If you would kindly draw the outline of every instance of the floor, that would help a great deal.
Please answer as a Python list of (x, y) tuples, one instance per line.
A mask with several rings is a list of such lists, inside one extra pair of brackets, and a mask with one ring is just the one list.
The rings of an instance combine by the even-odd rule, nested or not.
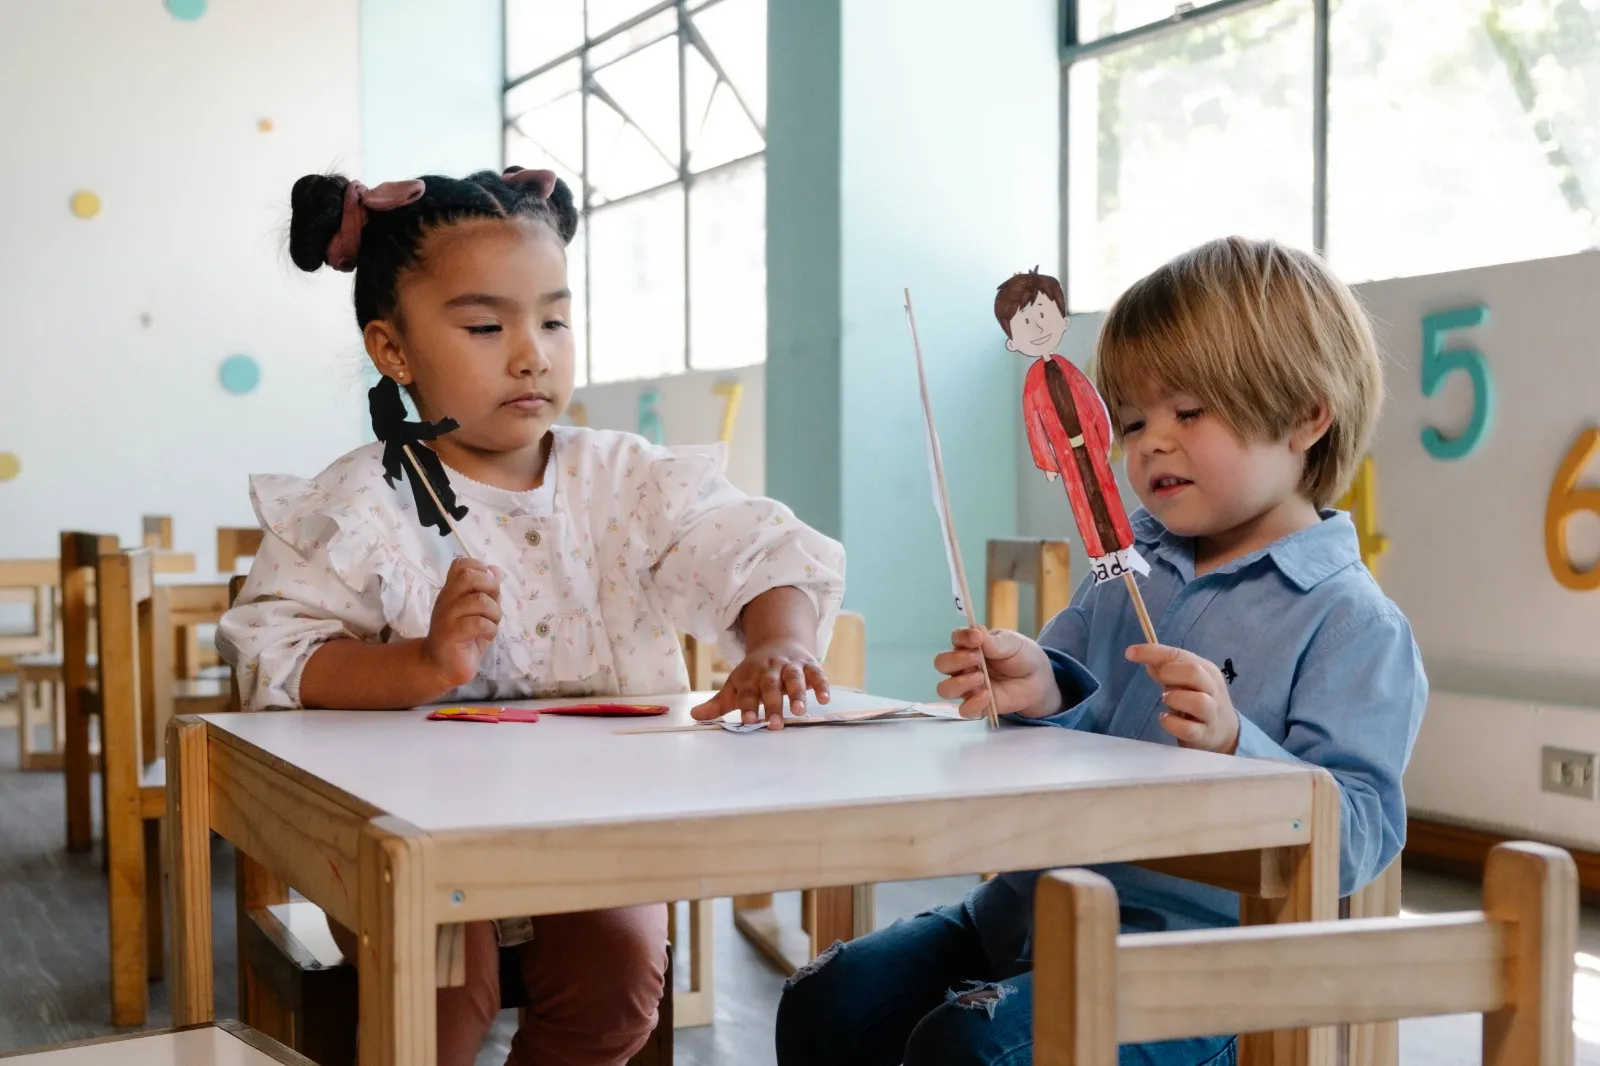
[[(64, 850), (63, 790), (60, 775), (16, 772), (16, 732), (0, 726), (0, 1051), (109, 1034), (105, 890), (98, 854), (68, 855)], [(683, 1066), (769, 1066), (773, 1063), (772, 1018), (782, 979), (733, 931), (730, 907), (722, 900), (717, 907), (716, 1018), (712, 1026), (677, 1031), (676, 1062)], [(1468, 1016), (1411, 1021), (1402, 1025), (1403, 1066), (1469, 1066), (1479, 1063), (1477, 1018)], [(1583, 915), (1575, 992), (1578, 1066), (1600, 1066), (1600, 909), (1588, 908)], [(213, 854), (217, 1005), (220, 1017), (236, 1015), (230, 849), (216, 840)], [(880, 925), (961, 896), (972, 878), (879, 885), (876, 910)], [(1405, 908), (1419, 912), (1475, 908), (1479, 899), (1475, 885), (1415, 872), (1405, 877)], [(515, 1017), (505, 1013), (478, 1061), (479, 1066), (500, 1066)], [(166, 1025), (170, 1018), (167, 983), (152, 982), (150, 1026)]]

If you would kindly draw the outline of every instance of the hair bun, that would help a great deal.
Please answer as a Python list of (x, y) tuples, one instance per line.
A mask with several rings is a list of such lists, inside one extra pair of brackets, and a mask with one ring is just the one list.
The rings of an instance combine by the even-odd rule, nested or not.
[(551, 193), (546, 201), (551, 209), (559, 235), (564, 244), (570, 243), (577, 231), (579, 216), (573, 192), (569, 185), (558, 177)]
[(297, 180), (291, 191), (291, 213), (289, 249), (291, 259), (302, 271), (313, 272), (326, 264), (328, 246), (341, 226), (345, 193), (350, 180), (340, 175), (308, 174)]

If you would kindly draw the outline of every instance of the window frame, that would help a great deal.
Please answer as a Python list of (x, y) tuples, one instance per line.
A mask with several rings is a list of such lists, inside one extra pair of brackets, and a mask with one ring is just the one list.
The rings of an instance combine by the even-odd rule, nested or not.
[[(581, 44), (530, 69), (513, 74), (509, 68), (508, 5), (514, 0), (501, 0), (501, 168), (512, 163), (505, 158), (507, 134), (515, 121), (507, 105), (509, 94), (518, 87), (575, 60), (579, 63), (579, 91), (582, 120), (582, 155), (578, 165), (580, 223), (585, 237), (582, 322), (584, 377), (585, 384), (610, 384), (628, 380), (650, 380), (654, 377), (595, 379), (589, 311), (593, 301), (593, 261), (589, 222), (593, 214), (677, 187), (683, 188), (683, 364), (663, 376), (675, 376), (696, 371), (692, 341), (693, 190), (697, 181), (761, 159), (766, 155), (766, 121), (757, 120), (743, 94), (703, 40), (698, 46), (693, 39), (700, 35), (693, 19), (729, 0), (660, 0), (592, 37), (588, 31), (588, 0), (573, 0), (584, 5), (584, 36)], [(589, 176), (589, 102), (594, 90), (594, 72), (675, 36), (678, 44), (678, 100), (679, 142), (675, 178), (596, 204)], [(761, 149), (701, 170), (691, 170), (686, 52), (696, 48), (730, 91), (760, 137)], [(592, 66), (592, 51), (668, 11), (676, 11), (676, 30)]]

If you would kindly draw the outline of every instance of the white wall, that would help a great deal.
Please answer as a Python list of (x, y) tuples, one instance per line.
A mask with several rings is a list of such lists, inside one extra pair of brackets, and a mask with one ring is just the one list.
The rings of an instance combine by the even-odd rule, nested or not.
[[(360, 166), (358, 0), (215, 0), (195, 23), (174, 20), (158, 1), (61, 0), (50, 4), (0, 4), (0, 137), (8, 163), (0, 178), (0, 450), (20, 455), (22, 476), (0, 484), (0, 557), (54, 555), (61, 528), (110, 532), (136, 543), (141, 513), (172, 513), (179, 548), (197, 552), (202, 570), (212, 565), (216, 525), (252, 523), (245, 476), (264, 469), (310, 474), (359, 441), (363, 414), (358, 343), (345, 284), (295, 271), (282, 250), (290, 185), (305, 172)], [(252, 355), (263, 370), (259, 389), (241, 398), (219, 385), (218, 364), (235, 351)], [(79, 221), (67, 209), (74, 190), (94, 189), (105, 205), (99, 217)]]
[(765, 410), (765, 367), (760, 365), (727, 371), (690, 373), (657, 380), (590, 385), (576, 390), (574, 401), (585, 407), (586, 424), (594, 428), (639, 432), (640, 395), (653, 388), (661, 394), (656, 409), (660, 417), (665, 445), (704, 444), (719, 440), (726, 400), (713, 391), (720, 382), (737, 382), (743, 385), (728, 455), (726, 474), (731, 482), (750, 495), (764, 492), (766, 443)]
[[(1536, 833), (1583, 846), (1600, 847), (1600, 806), (1539, 791), (1539, 748), (1547, 744), (1600, 753), (1600, 591), (1581, 593), (1562, 588), (1551, 575), (1544, 552), (1545, 509), (1552, 478), (1579, 431), (1600, 422), (1600, 349), (1588, 311), (1600, 289), (1600, 252), (1377, 283), (1358, 286), (1386, 356), (1387, 405), (1372, 452), (1377, 470), (1379, 527), (1391, 545), (1379, 562), (1380, 582), (1410, 618), (1427, 665), (1433, 696), (1406, 783), (1413, 812), (1513, 831)], [(1450, 437), (1466, 424), (1473, 400), (1465, 374), (1454, 374), (1432, 399), (1420, 392), (1421, 322), (1426, 314), (1482, 302), (1490, 309), (1486, 325), (1450, 335), (1447, 348), (1476, 348), (1486, 356), (1495, 385), (1495, 418), (1478, 451), (1452, 463), (1433, 459), (1423, 450), (1418, 434), (1430, 423)], [(1019, 534), (1077, 538), (1064, 495), (1034, 470), (1018, 431)], [(1569, 544), (1579, 567), (1600, 561), (1600, 516), (1583, 515), (1569, 524)], [(1063, 355), (1086, 362), (1103, 315), (1076, 315)], [(1600, 462), (1580, 482), (1600, 486)], [(1083, 574), (1083, 554), (1074, 544), (1074, 574)], [(1124, 485), (1125, 504), (1138, 503)]]

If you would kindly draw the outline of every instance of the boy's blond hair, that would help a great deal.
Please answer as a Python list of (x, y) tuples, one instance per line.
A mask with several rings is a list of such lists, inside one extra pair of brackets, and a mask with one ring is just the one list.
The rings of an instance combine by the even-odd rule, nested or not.
[(1123, 428), (1117, 416), (1118, 407), (1148, 402), (1151, 387), (1192, 396), (1246, 440), (1280, 441), (1324, 404), (1333, 421), (1326, 434), (1308, 450), (1299, 492), (1321, 509), (1344, 494), (1368, 446), (1383, 401), (1382, 367), (1370, 323), (1352, 291), (1315, 256), (1271, 241), (1232, 237), (1211, 241), (1176, 258), (1130, 286), (1110, 307), (1095, 348), (1095, 378), (1120, 438)]

